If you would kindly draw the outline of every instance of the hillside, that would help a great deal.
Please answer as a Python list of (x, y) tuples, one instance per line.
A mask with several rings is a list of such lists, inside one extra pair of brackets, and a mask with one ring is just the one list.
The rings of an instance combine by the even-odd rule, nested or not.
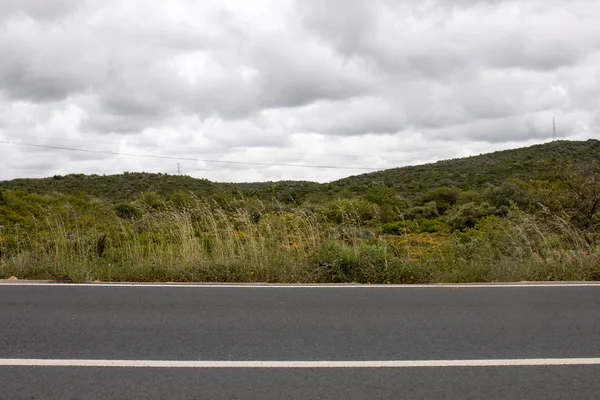
[(307, 202), (316, 203), (340, 197), (350, 197), (362, 193), (371, 186), (385, 186), (394, 190), (402, 197), (411, 198), (437, 187), (445, 187), (478, 191), (490, 186), (496, 186), (510, 178), (517, 178), (526, 181), (531, 178), (551, 173), (559, 161), (567, 161), (586, 166), (596, 165), (600, 159), (600, 141), (596, 140), (581, 141), (559, 141), (528, 147), (491, 153), (416, 166), (403, 167), (349, 177), (327, 184), (299, 181), (244, 183), (216, 183), (203, 179), (165, 174), (131, 173), (104, 176), (79, 174), (39, 179), (20, 179), (0, 182), (0, 190), (16, 190), (31, 193), (45, 194), (52, 193), (76, 194), (105, 199), (112, 202), (131, 201), (143, 191), (154, 191), (166, 198), (177, 192), (193, 193), (199, 196), (210, 196), (240, 192), (247, 196), (270, 200), (274, 198), (281, 202), (299, 204)]
[(330, 184), (333, 191), (349, 190), (353, 192), (362, 192), (366, 186), (375, 183), (379, 183), (395, 189), (404, 195), (409, 197), (424, 191), (438, 187), (449, 187), (465, 190), (479, 190), (492, 185), (496, 186), (510, 178), (516, 178), (526, 181), (532, 178), (552, 173), (559, 161), (566, 161), (583, 166), (597, 165), (600, 159), (600, 141), (591, 139), (586, 141), (557, 141), (523, 148), (501, 151), (464, 158), (440, 161), (436, 163), (392, 169), (345, 178)]
[(130, 201), (143, 192), (153, 191), (167, 198), (175, 192), (191, 192), (199, 196), (208, 196), (227, 191), (235, 191), (235, 187), (227, 184), (217, 184), (204, 179), (198, 179), (186, 176), (179, 176), (163, 174), (141, 173), (126, 173), (117, 175), (93, 175), (75, 174), (39, 179), (18, 179), (0, 182), (0, 190), (16, 190), (29, 193), (47, 194), (56, 192), (71, 195), (81, 195), (103, 199), (113, 202)]
[[(354, 282), (374, 283), (483, 282), (538, 280), (600, 280), (600, 142), (591, 140), (583, 142), (560, 142), (354, 176), (326, 184), (293, 181), (237, 184), (216, 183), (184, 176), (138, 173), (107, 176), (74, 175), (0, 182), (0, 278), (51, 279), (66, 281), (209, 281), (232, 282)], [(208, 202), (199, 197), (214, 199)]]

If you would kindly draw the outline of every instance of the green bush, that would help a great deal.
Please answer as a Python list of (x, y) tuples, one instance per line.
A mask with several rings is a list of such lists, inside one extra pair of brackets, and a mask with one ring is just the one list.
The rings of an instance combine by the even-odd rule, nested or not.
[(133, 205), (131, 204), (126, 203), (122, 203), (114, 206), (115, 211), (118, 217), (124, 219), (134, 218), (140, 214), (139, 210)]
[(503, 213), (507, 213), (509, 210), (512, 204), (516, 204), (520, 209), (524, 210), (528, 209), (530, 202), (530, 196), (515, 183), (513, 182), (504, 182), (499, 186), (490, 188), (485, 191), (485, 197), (488, 203), (493, 207), (499, 210)]
[(365, 244), (355, 247), (351, 247), (336, 243), (330, 243), (321, 247), (312, 261), (318, 271), (323, 282), (339, 283), (346, 282), (369, 283), (378, 283), (385, 282), (387, 277), (385, 272), (388, 259), (386, 252), (378, 246)]
[(421, 200), (422, 204), (426, 204), (432, 202), (436, 202), (436, 207), (439, 213), (443, 215), (446, 211), (453, 207), (456, 203), (458, 199), (460, 191), (458, 189), (445, 187), (439, 187), (427, 191), (422, 195)]
[(417, 206), (413, 207), (406, 212), (405, 218), (410, 220), (421, 219), (434, 219), (440, 216), (437, 207), (437, 203), (434, 201), (432, 201), (427, 203), (422, 206)]
[(378, 206), (360, 198), (355, 198), (351, 199), (340, 199), (327, 203), (324, 213), (328, 221), (331, 222), (342, 225), (351, 226), (362, 226), (378, 218), (380, 214), (380, 210)]
[(462, 205), (470, 203), (479, 204), (485, 201), (485, 197), (484, 193), (472, 190), (462, 191), (458, 196), (457, 201), (455, 205)]
[(492, 207), (489, 203), (485, 202), (479, 204), (473, 203), (468, 203), (453, 209), (449, 212), (446, 220), (452, 231), (459, 230), (463, 230), (475, 227), (476, 224), (480, 219), (494, 214), (497, 210)]

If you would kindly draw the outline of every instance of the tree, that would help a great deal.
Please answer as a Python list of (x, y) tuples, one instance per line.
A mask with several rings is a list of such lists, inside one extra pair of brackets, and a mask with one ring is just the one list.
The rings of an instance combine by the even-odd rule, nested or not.
[(500, 185), (487, 189), (485, 193), (485, 197), (489, 204), (498, 209), (503, 213), (508, 212), (512, 203), (516, 204), (520, 209), (524, 210), (528, 208), (530, 201), (528, 193), (523, 190), (514, 182), (505, 182)]

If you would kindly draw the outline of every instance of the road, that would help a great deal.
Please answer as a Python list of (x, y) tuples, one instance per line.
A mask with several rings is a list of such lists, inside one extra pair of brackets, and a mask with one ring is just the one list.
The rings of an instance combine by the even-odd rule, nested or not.
[[(273, 286), (47, 285), (0, 284), (0, 399), (288, 399), (449, 399), (565, 398), (600, 399), (600, 285), (548, 285), (416, 287), (343, 286), (339, 287)], [(104, 366), (82, 366), (70, 360), (103, 360)], [(492, 366), (469, 365), (483, 360)], [(183, 369), (180, 361), (195, 361)]]

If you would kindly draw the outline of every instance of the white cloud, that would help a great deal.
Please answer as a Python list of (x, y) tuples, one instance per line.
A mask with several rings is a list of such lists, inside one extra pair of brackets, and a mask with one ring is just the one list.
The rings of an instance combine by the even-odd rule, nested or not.
[[(561, 139), (600, 137), (600, 6), (595, 0), (465, 0), (397, 1), (321, 0), (193, 1), (149, 2), (138, 0), (94, 2), (84, 1), (0, 0), (0, 140), (51, 146), (207, 160), (377, 168), (387, 168), (542, 142), (550, 139), (552, 116), (556, 116)], [(116, 173), (137, 170), (175, 173), (177, 161), (0, 144), (0, 179), (46, 176), (69, 173)], [(181, 160), (184, 173), (221, 181), (296, 179), (326, 181), (365, 171), (213, 163)]]

